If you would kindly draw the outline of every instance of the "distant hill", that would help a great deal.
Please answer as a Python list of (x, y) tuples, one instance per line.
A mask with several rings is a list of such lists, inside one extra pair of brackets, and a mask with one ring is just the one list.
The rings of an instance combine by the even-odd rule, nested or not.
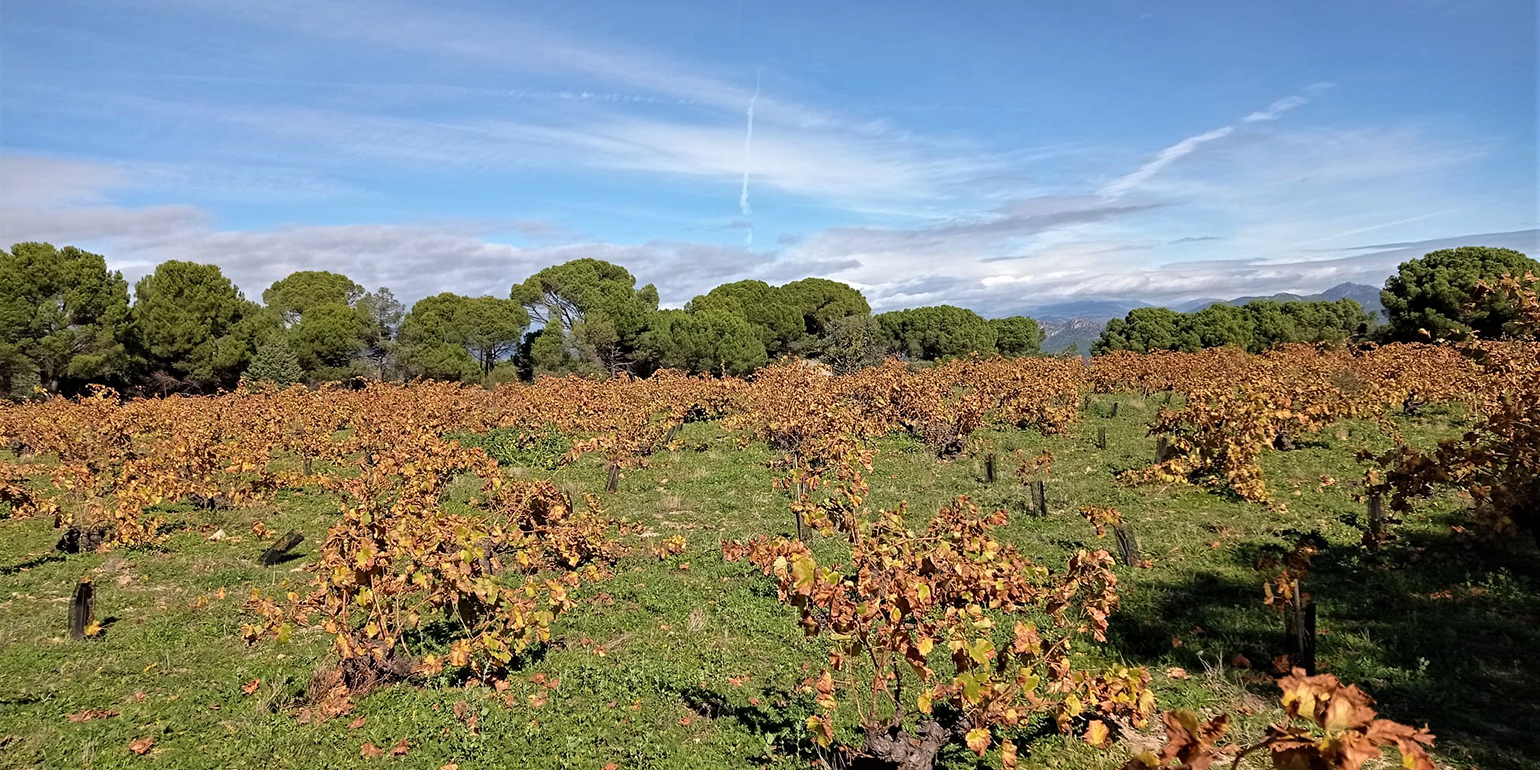
[(1182, 312), (1192, 312), (1216, 304), (1241, 305), (1258, 300), (1269, 300), (1281, 302), (1310, 301), (1334, 301), (1346, 298), (1357, 302), (1372, 316), (1379, 320), (1383, 320), (1384, 311), (1379, 299), (1380, 289), (1374, 286), (1347, 282), (1332, 287), (1320, 293), (1311, 295), (1300, 295), (1289, 293), (1280, 293), (1269, 296), (1249, 296), (1226, 300), (1218, 299), (1203, 299), (1190, 301), (1170, 306), (1175, 310)]
[(1040, 320), (1039, 323), (1046, 335), (1042, 348), (1044, 352), (1056, 354), (1064, 352), (1073, 346), (1080, 355), (1089, 355), (1091, 346), (1099, 337), (1105, 325), (1105, 321), (1088, 318), (1068, 318), (1066, 319)]

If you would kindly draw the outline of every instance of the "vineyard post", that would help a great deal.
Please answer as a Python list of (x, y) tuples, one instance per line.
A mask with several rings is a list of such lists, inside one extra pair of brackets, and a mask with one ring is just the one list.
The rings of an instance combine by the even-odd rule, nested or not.
[(291, 530), (276, 542), (259, 557), (259, 563), (263, 566), (271, 566), (280, 562), (290, 551), (304, 540), (304, 535), (296, 530)]
[(1110, 418), (1117, 418), (1119, 411), (1119, 402), (1113, 402), (1110, 414)]
[(1091, 397), (1090, 393), (1084, 394), (1081, 409), (1082, 412), (1088, 412), (1091, 404)]
[(1040, 517), (1047, 517), (1049, 514), (1048, 503), (1046, 497), (1046, 488), (1044, 479), (1037, 479), (1032, 486), (1034, 502)]
[(994, 483), (996, 479), (995, 454), (991, 453), (987, 454), (984, 461), (986, 483)]
[(1376, 550), (1383, 539), (1385, 521), (1382, 498), (1379, 492), (1370, 493), (1367, 503), (1368, 513), (1368, 532), (1366, 533), (1365, 544), (1369, 550)]
[(1155, 462), (1158, 464), (1166, 461), (1169, 451), (1169, 444), (1166, 436), (1162, 435), (1157, 438), (1155, 453)]
[(1106, 431), (1104, 427), (1100, 427), (1097, 432), (1096, 445), (1097, 449), (1107, 449), (1106, 435)]
[(1293, 665), (1305, 669), (1307, 675), (1314, 676), (1316, 672), (1316, 606), (1314, 602), (1305, 600), (1300, 589), (1299, 580), (1294, 580), (1292, 586), (1293, 595), (1285, 614), (1285, 631), (1287, 636), (1289, 655)]
[(610, 462), (607, 466), (608, 477), (606, 487), (606, 492), (610, 494), (615, 494), (618, 490), (618, 482), (620, 469), (618, 463)]
[(87, 637), (87, 629), (93, 623), (94, 607), (94, 585), (90, 577), (85, 577), (78, 583), (71, 603), (70, 620), (70, 637), (76, 639), (81, 639)]
[(1140, 564), (1138, 540), (1130, 524), (1124, 522), (1114, 525), (1114, 532), (1117, 542), (1121, 559), (1125, 566), (1133, 567)]

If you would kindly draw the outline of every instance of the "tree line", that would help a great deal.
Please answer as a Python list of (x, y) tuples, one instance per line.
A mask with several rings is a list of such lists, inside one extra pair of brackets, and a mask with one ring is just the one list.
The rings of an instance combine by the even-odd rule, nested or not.
[[(430, 378), (490, 383), (552, 375), (609, 376), (623, 371), (643, 375), (662, 369), (741, 376), (785, 355), (817, 360), (842, 373), (896, 356), (911, 361), (936, 361), (970, 354), (1020, 356), (1039, 355), (1045, 335), (1035, 320), (1022, 316), (988, 319), (964, 308), (942, 305), (875, 313), (859, 290), (834, 280), (809, 278), (775, 286), (754, 279), (724, 284), (690, 300), (683, 309), (659, 309), (659, 293), (619, 265), (587, 257), (546, 268), (511, 287), (507, 298), (440, 293), (420, 300), (407, 310), (386, 287), (369, 291), (341, 273), (301, 270), (271, 284), (258, 302), (250, 300), (214, 265), (175, 260), (162, 263), (132, 286), (97, 253), (42, 243), (21, 243), (0, 254), (0, 395), (15, 399), (46, 393), (78, 393), (94, 383), (149, 394), (232, 388), (242, 377), (279, 383), (316, 382), (365, 377), (388, 379)], [(1227, 344), (1257, 351), (1279, 342), (1339, 342), (1357, 338), (1412, 339), (1500, 336), (1511, 313), (1495, 297), (1470, 305), (1474, 285), (1507, 273), (1540, 272), (1540, 264), (1512, 250), (1469, 247), (1436, 252), (1404, 264), (1381, 293), (1389, 323), (1374, 329), (1367, 314), (1352, 300), (1308, 303), (1253, 302), (1243, 307), (1216, 305), (1188, 315), (1160, 308), (1139, 308), (1111, 322), (1092, 350), (1190, 350)]]
[(1357, 340), (1376, 342), (1462, 340), (1474, 335), (1491, 340), (1511, 335), (1518, 315), (1505, 295), (1476, 293), (1479, 283), (1494, 283), (1505, 275), (1540, 274), (1540, 263), (1510, 248), (1462, 247), (1435, 251), (1401, 264), (1379, 295), (1387, 320), (1378, 326), (1356, 301), (1345, 299), (1329, 302), (1283, 302), (1259, 299), (1241, 306), (1217, 304), (1186, 314), (1157, 306), (1132, 309), (1123, 319), (1111, 319), (1092, 348), (1092, 355), (1121, 350), (1140, 352), (1163, 350), (1192, 352), (1204, 348), (1230, 346), (1258, 353), (1282, 342), (1341, 343)]
[(609, 376), (623, 371), (643, 375), (666, 368), (739, 377), (785, 355), (818, 360), (841, 372), (869, 365), (895, 355), (922, 362), (969, 354), (1033, 355), (1039, 352), (1044, 333), (1029, 317), (986, 319), (971, 311), (946, 305), (875, 314), (860, 291), (836, 281), (812, 277), (778, 286), (752, 280), (723, 284), (678, 309), (659, 309), (659, 293), (620, 266), (596, 259), (578, 259), (541, 270), (510, 289), (507, 298), (442, 293), (421, 299), (407, 309), (386, 287), (369, 291), (347, 276), (327, 271), (297, 271), (264, 289), (260, 303), (248, 299), (216, 266), (176, 260), (162, 263), (131, 286), (96, 253), (42, 243), (22, 243), (0, 254), (0, 394), (19, 399), (42, 393), (77, 393), (94, 384), (150, 393), (194, 392), (233, 387), (242, 378), (280, 383), (333, 381), (361, 377), (392, 379), (428, 378), (481, 382), (528, 380), (540, 375)]

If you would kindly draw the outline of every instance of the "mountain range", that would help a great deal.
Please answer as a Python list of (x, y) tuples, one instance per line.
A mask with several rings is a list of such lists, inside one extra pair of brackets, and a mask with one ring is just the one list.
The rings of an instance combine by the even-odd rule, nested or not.
[(1241, 305), (1258, 300), (1286, 302), (1334, 301), (1345, 298), (1357, 301), (1375, 320), (1383, 320), (1384, 312), (1379, 299), (1380, 287), (1346, 282), (1316, 294), (1303, 295), (1284, 292), (1268, 296), (1249, 296), (1230, 299), (1204, 298), (1162, 305), (1136, 300), (1096, 300), (1047, 304), (1028, 309), (1025, 314), (1037, 319), (1047, 335), (1042, 349), (1049, 353), (1061, 353), (1072, 347), (1082, 355), (1087, 354), (1109, 319), (1126, 315), (1128, 311), (1140, 307), (1163, 306), (1179, 312), (1193, 312), (1215, 304)]

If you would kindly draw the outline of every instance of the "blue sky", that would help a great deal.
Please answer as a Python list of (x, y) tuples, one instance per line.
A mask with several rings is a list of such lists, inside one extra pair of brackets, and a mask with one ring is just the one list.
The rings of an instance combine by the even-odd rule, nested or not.
[(1446, 243), (1481, 243), (1537, 252), (1536, 9), (1530, 1), (1134, 2), (569, 2), (467, 3), (0, 0), (0, 241), (47, 240), (97, 249), (132, 279), (170, 257), (218, 263), (252, 296), (293, 269), (334, 269), (410, 300), (439, 291), (500, 295), (536, 269), (582, 255), (623, 263), (675, 305), (725, 280), (830, 277), (858, 285), (879, 309), (946, 302), (998, 315), (1053, 302), (1115, 297), (1153, 301), (1320, 289), (1345, 280), (1379, 283), (1400, 259)]

